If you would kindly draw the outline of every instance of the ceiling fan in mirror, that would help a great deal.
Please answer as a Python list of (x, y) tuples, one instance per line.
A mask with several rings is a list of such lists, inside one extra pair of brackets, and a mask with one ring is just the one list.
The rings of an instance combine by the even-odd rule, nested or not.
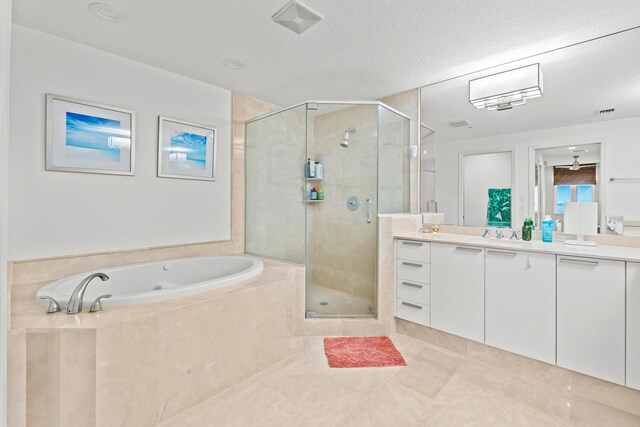
[(556, 166), (557, 168), (568, 169), (573, 171), (577, 171), (581, 169), (582, 168), (593, 168), (597, 166), (594, 164), (587, 164), (581, 165), (579, 161), (579, 157), (580, 156), (577, 155), (573, 156), (574, 160), (571, 165), (564, 165)]

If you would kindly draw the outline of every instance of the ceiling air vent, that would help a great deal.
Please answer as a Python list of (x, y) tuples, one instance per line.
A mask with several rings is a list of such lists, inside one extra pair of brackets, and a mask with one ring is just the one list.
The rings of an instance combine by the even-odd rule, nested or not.
[(466, 120), (461, 120), (457, 121), (452, 121), (448, 123), (451, 127), (457, 128), (458, 127), (463, 127), (470, 126), (470, 123)]
[(615, 110), (615, 108), (612, 108), (608, 109), (604, 109), (599, 111), (599, 114), (609, 114), (614, 112)]
[(301, 34), (324, 18), (322, 16), (308, 7), (294, 0), (288, 3), (281, 9), (271, 17), (273, 21), (299, 34)]

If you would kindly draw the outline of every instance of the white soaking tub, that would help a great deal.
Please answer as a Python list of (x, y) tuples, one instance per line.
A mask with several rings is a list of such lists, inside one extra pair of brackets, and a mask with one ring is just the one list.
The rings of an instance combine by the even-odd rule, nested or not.
[(39, 298), (46, 296), (54, 298), (65, 309), (71, 295), (78, 284), (90, 274), (100, 272), (110, 277), (104, 282), (99, 278), (93, 279), (86, 288), (83, 300), (83, 308), (87, 310), (92, 302), (101, 295), (112, 294), (111, 298), (101, 300), (103, 307), (137, 304), (179, 297), (198, 293), (231, 285), (256, 276), (263, 271), (263, 263), (259, 259), (241, 256), (212, 256), (208, 257), (187, 258), (128, 265), (95, 270), (72, 276), (50, 283), (39, 290), (36, 295), (37, 303), (44, 306), (48, 305), (48, 301)]

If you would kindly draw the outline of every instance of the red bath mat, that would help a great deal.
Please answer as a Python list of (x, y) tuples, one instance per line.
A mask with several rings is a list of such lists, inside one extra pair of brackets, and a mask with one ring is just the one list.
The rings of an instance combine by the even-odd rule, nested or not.
[(389, 337), (385, 336), (378, 337), (348, 337), (324, 338), (324, 347), (326, 356), (330, 367), (337, 368), (376, 367), (401, 366), (406, 366), (406, 362), (402, 356), (398, 351)]

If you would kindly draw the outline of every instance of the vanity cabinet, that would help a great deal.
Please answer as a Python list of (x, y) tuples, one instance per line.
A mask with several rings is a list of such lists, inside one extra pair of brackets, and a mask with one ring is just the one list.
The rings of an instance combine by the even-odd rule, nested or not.
[(430, 243), (407, 240), (398, 240), (396, 250), (397, 255), (396, 266), (396, 317), (427, 326), (430, 326), (430, 285), (431, 281), (430, 264)]
[(555, 364), (556, 352), (556, 256), (552, 254), (545, 254), (520, 251), (486, 248), (485, 253), (485, 343), (489, 345), (549, 363)]
[(627, 319), (627, 327), (626, 332), (627, 336), (626, 355), (626, 385), (636, 389), (640, 389), (640, 263), (627, 262), (627, 307), (626, 313)]
[(436, 243), (431, 243), (431, 327), (476, 341), (484, 342), (484, 249), (479, 247)]
[(625, 384), (625, 262), (619, 261), (557, 255), (557, 365), (572, 370), (620, 384)]

